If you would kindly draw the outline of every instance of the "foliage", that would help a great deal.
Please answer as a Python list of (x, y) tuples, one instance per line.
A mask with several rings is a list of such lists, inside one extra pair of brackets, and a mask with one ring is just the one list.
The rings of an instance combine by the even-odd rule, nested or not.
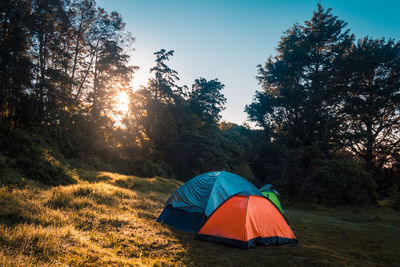
[(393, 191), (393, 195), (392, 196), (394, 201), (393, 206), (396, 210), (400, 210), (400, 190), (399, 188), (395, 188)]
[(348, 30), (344, 30), (346, 23), (330, 13), (331, 9), (325, 10), (319, 4), (310, 21), (306, 21), (304, 26), (296, 24), (283, 35), (277, 49), (278, 55), (274, 58), (268, 59), (264, 67), (260, 65), (258, 78), (263, 90), (256, 93), (253, 103), (245, 107), (250, 119), (256, 122), (277, 141), (291, 148), (305, 147), (317, 144), (325, 151), (331, 150), (335, 144), (338, 125), (339, 121), (336, 117), (337, 100), (335, 86), (336, 74), (338, 70), (337, 60), (350, 48), (353, 37)]
[[(157, 166), (159, 161), (167, 163), (175, 176), (182, 180), (186, 180), (195, 176), (200, 173), (214, 170), (229, 169), (234, 165), (228, 164), (222, 142), (221, 133), (218, 127), (218, 122), (226, 100), (222, 92), (224, 85), (216, 79), (209, 81), (203, 78), (196, 79), (192, 86), (192, 90), (188, 93), (186, 87), (181, 87), (176, 84), (178, 77), (178, 72), (170, 68), (167, 63), (174, 52), (163, 49), (155, 53), (157, 65), (150, 70), (155, 73), (155, 78), (150, 79), (147, 87), (142, 88), (132, 94), (130, 112), (124, 122), (130, 136), (128, 141), (130, 146), (138, 145), (148, 154), (144, 156), (152, 159), (156, 164), (147, 164), (145, 160), (143, 166)], [(145, 173), (161, 174), (159, 170), (151, 171), (147, 169)], [(243, 170), (250, 171), (242, 165)], [(135, 157), (131, 153), (129, 157)]]
[(226, 99), (221, 92), (224, 87), (225, 86), (216, 79), (208, 81), (204, 78), (200, 78), (195, 80), (194, 84), (192, 86), (192, 90), (190, 94), (189, 104), (194, 112), (200, 117), (202, 121), (209, 122), (218, 122), (221, 118), (220, 114), (224, 109), (224, 104), (226, 103)]
[(2, 12), (0, 19), (1, 26), (0, 57), (1, 72), (0, 87), (0, 130), (12, 124), (19, 120), (24, 119), (26, 115), (24, 105), (19, 105), (19, 101), (23, 103), (29, 99), (25, 91), (32, 86), (31, 81), (32, 74), (31, 72), (32, 64), (29, 57), (25, 52), (28, 48), (30, 36), (28, 26), (31, 22), (30, 15), (30, 7), (28, 1), (19, 1), (2, 1), (0, 5)]
[(67, 184), (76, 182), (76, 174), (64, 163), (59, 161), (62, 156), (50, 146), (43, 140), (41, 136), (23, 131), (19, 131), (9, 135), (0, 135), (0, 172), (2, 173), (0, 183), (5, 184), (15, 184), (24, 183), (24, 179), (30, 179), (48, 185)]
[(323, 160), (318, 162), (317, 162), (310, 176), (306, 181), (303, 189), (305, 194), (309, 194), (310, 199), (323, 204), (334, 205), (367, 205), (375, 202), (376, 198), (376, 185), (371, 175), (364, 171), (362, 167), (354, 161), (344, 160)]
[(130, 81), (136, 67), (129, 65), (128, 47), (134, 40), (125, 29), (125, 25), (119, 14), (115, 12), (107, 13), (104, 9), (98, 8), (93, 0), (82, 0), (74, 1), (20, 0), (2, 3), (1, 31), (6, 38), (1, 40), (1, 73), (0, 110), (1, 126), (3, 130), (11, 130), (16, 127), (42, 126), (55, 131), (63, 130), (72, 124), (82, 123), (81, 116), (90, 116), (90, 123), (96, 132), (104, 133), (113, 123), (111, 118), (114, 111), (114, 98), (117, 92), (128, 90)]
[(342, 125), (342, 139), (345, 146), (365, 161), (367, 169), (381, 169), (386, 165), (393, 164), (395, 155), (400, 152), (400, 80), (400, 42), (396, 42), (392, 39), (387, 42), (383, 39), (372, 39), (365, 37), (357, 42), (343, 60), (342, 81), (339, 82), (346, 85), (340, 88), (343, 92), (343, 106), (341, 112), (346, 120), (346, 123)]
[[(351, 157), (362, 163), (363, 167), (368, 173), (373, 174), (381, 197), (388, 197), (388, 188), (397, 183), (393, 177), (398, 177), (398, 171), (394, 171), (392, 176), (387, 175), (398, 160), (399, 149), (400, 119), (400, 75), (398, 67), (400, 63), (400, 43), (393, 40), (375, 39), (366, 37), (355, 42), (354, 37), (346, 27), (347, 23), (332, 14), (331, 9), (325, 9), (319, 4), (310, 21), (305, 21), (304, 25), (294, 24), (282, 37), (277, 49), (277, 55), (267, 60), (264, 66), (259, 66), (258, 80), (262, 87), (255, 95), (252, 103), (245, 108), (249, 118), (264, 130), (265, 136), (262, 146), (269, 151), (256, 153), (257, 157), (266, 161), (254, 163), (259, 176), (270, 177), (269, 171), (274, 172), (275, 179), (290, 195), (297, 196), (306, 176), (322, 170), (314, 164), (317, 160), (341, 158), (341, 154), (351, 153)], [(352, 173), (351, 168), (340, 165), (342, 176), (359, 185), (363, 178), (366, 184), (371, 184), (368, 175)], [(332, 187), (337, 185), (333, 178), (321, 174), (320, 179), (324, 179)], [(354, 199), (345, 202), (356, 204), (363, 201)], [(372, 193), (374, 186), (368, 186), (368, 192)], [(359, 182), (352, 180), (359, 176)], [(361, 197), (369, 204), (368, 198)], [(350, 186), (345, 190), (352, 192)], [(310, 154), (306, 151), (317, 151)]]

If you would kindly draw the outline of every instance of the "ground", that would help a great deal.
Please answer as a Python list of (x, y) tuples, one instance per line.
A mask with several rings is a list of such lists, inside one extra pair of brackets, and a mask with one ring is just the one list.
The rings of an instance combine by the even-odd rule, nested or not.
[(86, 171), (80, 170), (79, 174), (80, 180), (75, 184), (65, 186), (47, 187), (27, 183), (23, 186), (5, 187), (0, 188), (0, 266), (34, 265), (47, 266), (45, 265), (98, 266), (102, 265), (139, 266), (271, 266), (275, 264), (281, 266), (329, 265), (336, 266), (400, 266), (400, 214), (388, 208), (377, 207), (361, 208), (340, 207), (328, 208), (315, 205), (284, 206), (285, 213), (300, 244), (299, 246), (257, 247), (247, 250), (196, 240), (194, 234), (188, 234), (160, 224), (155, 221), (162, 210), (163, 204), (170, 194), (183, 183), (176, 180), (158, 177), (148, 178), (121, 175), (116, 173)]

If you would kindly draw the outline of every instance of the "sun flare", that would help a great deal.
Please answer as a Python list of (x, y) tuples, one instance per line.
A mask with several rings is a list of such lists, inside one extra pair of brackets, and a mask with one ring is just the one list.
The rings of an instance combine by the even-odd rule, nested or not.
[(116, 105), (115, 106), (115, 110), (117, 113), (121, 113), (123, 115), (127, 113), (129, 108), (129, 97), (127, 92), (121, 91), (116, 95), (115, 100)]
[(129, 108), (129, 95), (128, 93), (124, 91), (120, 91), (114, 98), (114, 114), (113, 116), (115, 120), (116, 126), (124, 128), (122, 121), (125, 116), (128, 112)]

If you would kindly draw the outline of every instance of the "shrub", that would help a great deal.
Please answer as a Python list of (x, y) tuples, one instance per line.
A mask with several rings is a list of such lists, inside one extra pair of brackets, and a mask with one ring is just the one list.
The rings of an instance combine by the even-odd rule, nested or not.
[(400, 186), (398, 185), (394, 185), (392, 189), (391, 191), (392, 191), (390, 195), (393, 202), (393, 208), (397, 210), (400, 210)]
[(333, 205), (343, 204), (348, 205), (363, 205), (373, 203), (376, 199), (376, 185), (371, 175), (365, 171), (363, 169), (360, 164), (350, 160), (321, 160), (316, 163), (312, 172), (303, 185), (303, 190), (311, 200), (324, 204)]
[(150, 157), (146, 157), (138, 156), (139, 157), (134, 157), (124, 160), (124, 162), (120, 164), (120, 169), (123, 173), (143, 177), (149, 177), (160, 176), (173, 178), (174, 174), (169, 165), (163, 161), (159, 160), (155, 160)]
[(250, 164), (245, 163), (237, 166), (233, 167), (232, 172), (238, 175), (247, 179), (252, 182), (256, 181), (255, 180), (255, 178), (254, 174), (251, 169), (249, 165)]
[(51, 145), (46, 143), (41, 136), (23, 131), (15, 131), (6, 135), (0, 135), (0, 171), (2, 174), (0, 179), (0, 183), (6, 184), (13, 183), (18, 183), (24, 178), (34, 180), (47, 185), (67, 184), (75, 182), (77, 178), (75, 174), (67, 166), (57, 159), (63, 157), (52, 149)]

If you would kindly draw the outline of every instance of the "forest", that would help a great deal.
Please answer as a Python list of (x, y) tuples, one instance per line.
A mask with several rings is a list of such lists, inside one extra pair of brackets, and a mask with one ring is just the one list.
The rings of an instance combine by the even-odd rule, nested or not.
[[(22, 186), (30, 181), (46, 185), (73, 184), (77, 169), (112, 171), (145, 177), (162, 176), (185, 181), (201, 173), (217, 170), (226, 170), (243, 176), (258, 185), (272, 182), (289, 201), (315, 202), (325, 205), (373, 205), (388, 198), (393, 207), (400, 208), (400, 42), (393, 39), (355, 38), (345, 22), (319, 4), (310, 19), (300, 24), (295, 24), (282, 34), (275, 56), (260, 59), (261, 64), (254, 70), (259, 85), (252, 102), (245, 107), (248, 119), (257, 126), (240, 125), (220, 120), (227, 100), (223, 93), (225, 86), (217, 77), (210, 80), (200, 77), (190, 85), (178, 86), (179, 72), (169, 67), (169, 62), (173, 60), (174, 51), (162, 48), (154, 53), (154, 64), (148, 84), (137, 90), (132, 90), (131, 81), (137, 69), (130, 58), (134, 54), (135, 40), (134, 33), (127, 32), (123, 18), (116, 12), (107, 12), (91, 0), (18, 0), (1, 2), (0, 77), (0, 184)], [(124, 114), (116, 109), (120, 93), (129, 98), (129, 110)]]

